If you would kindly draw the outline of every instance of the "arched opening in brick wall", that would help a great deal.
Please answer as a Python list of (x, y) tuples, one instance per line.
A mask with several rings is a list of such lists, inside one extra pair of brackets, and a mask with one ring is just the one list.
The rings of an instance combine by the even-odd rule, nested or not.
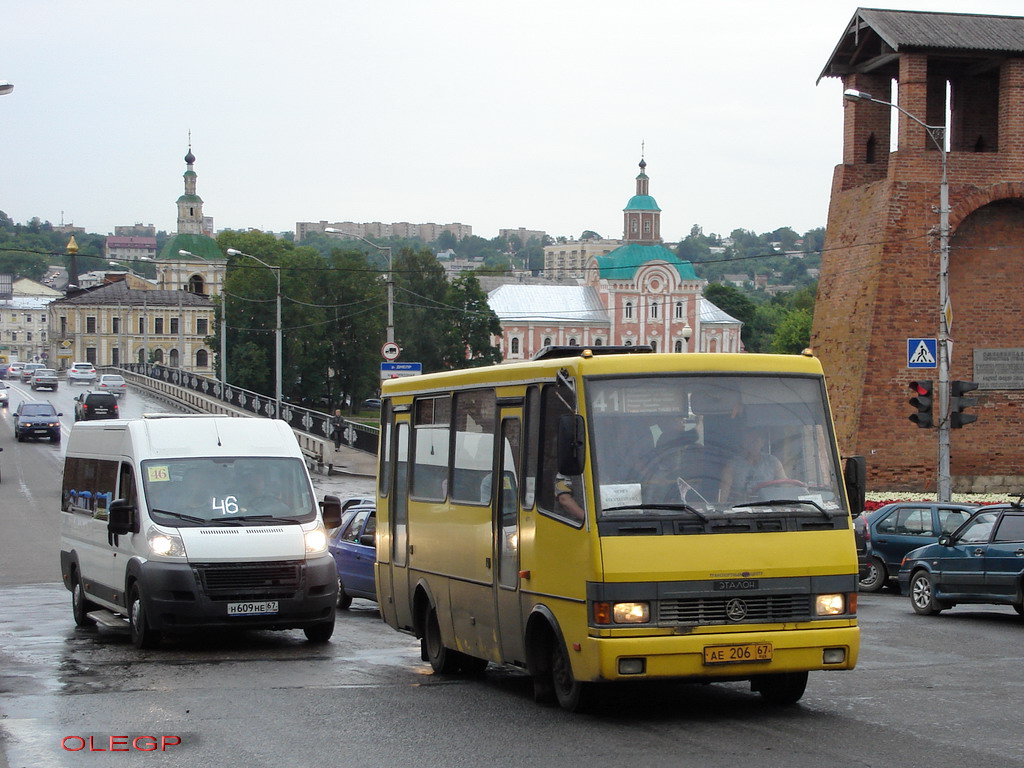
[[(950, 380), (977, 380), (988, 375), (983, 371), (975, 372), (975, 350), (1002, 350), (1024, 348), (1024, 314), (1019, 310), (1024, 287), (1024, 199), (1017, 197), (993, 201), (978, 208), (963, 219), (950, 239), (949, 293), (952, 310), (951, 336), (954, 342), (950, 368)], [(992, 451), (991, 446), (1018, 446), (1021, 423), (1020, 410), (1024, 389), (985, 389), (979, 391), (981, 407), (971, 410), (979, 415), (979, 422), (951, 434), (953, 475), (1019, 475), (1021, 454), (1019, 449)]]

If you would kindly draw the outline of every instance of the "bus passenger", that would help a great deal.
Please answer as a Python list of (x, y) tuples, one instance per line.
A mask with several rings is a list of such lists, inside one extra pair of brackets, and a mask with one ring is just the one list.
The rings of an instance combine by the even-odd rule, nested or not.
[(719, 500), (723, 502), (752, 500), (757, 498), (758, 487), (764, 483), (787, 478), (782, 464), (777, 458), (762, 451), (767, 441), (762, 431), (755, 430), (750, 433), (740, 454), (728, 463), (723, 474)]

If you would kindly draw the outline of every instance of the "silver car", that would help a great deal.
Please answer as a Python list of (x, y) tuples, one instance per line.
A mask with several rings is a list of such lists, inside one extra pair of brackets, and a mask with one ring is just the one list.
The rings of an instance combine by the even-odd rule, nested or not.
[(93, 390), (98, 391), (110, 392), (119, 398), (127, 393), (127, 384), (122, 376), (114, 374), (105, 374), (100, 376), (99, 381)]
[(43, 368), (39, 368), (34, 371), (30, 380), (30, 385), (32, 390), (49, 389), (57, 392), (59, 380), (57, 372), (53, 369)]

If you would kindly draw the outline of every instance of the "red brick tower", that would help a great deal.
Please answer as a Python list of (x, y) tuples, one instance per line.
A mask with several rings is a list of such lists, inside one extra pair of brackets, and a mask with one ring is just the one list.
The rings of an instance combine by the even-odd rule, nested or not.
[[(898, 105), (931, 126), (948, 125), (949, 232), (949, 295), (952, 311), (949, 378), (980, 382), (978, 422), (950, 432), (952, 489), (1024, 493), (1024, 313), (1020, 304), (1024, 294), (1024, 18), (858, 9), (821, 75), (842, 79), (843, 89), (856, 89)], [(844, 101), (844, 160), (835, 170), (811, 343), (825, 366), (841, 451), (866, 456), (875, 489), (935, 490), (938, 430), (920, 429), (910, 422), (909, 381), (937, 378), (937, 369), (909, 369), (906, 340), (939, 336), (939, 203), (942, 157), (926, 130), (900, 112), (876, 103)], [(890, 119), (898, 113), (898, 149), (890, 151)]]

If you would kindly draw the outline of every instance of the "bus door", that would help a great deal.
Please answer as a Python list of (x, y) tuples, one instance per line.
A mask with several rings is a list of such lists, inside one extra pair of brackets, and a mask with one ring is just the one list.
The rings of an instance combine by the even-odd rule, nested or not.
[(397, 627), (412, 629), (413, 622), (408, 569), (408, 482), (409, 472), (410, 428), (408, 422), (397, 422), (394, 427), (393, 453), (390, 502), (389, 506), (390, 560), (389, 567), (393, 602)]
[(520, 466), (521, 448), (521, 412), (518, 408), (514, 413), (503, 416), (501, 423), (497, 491), (492, 501), (495, 531), (495, 561), (497, 565), (496, 592), (497, 623), (502, 659), (507, 662), (525, 660), (522, 626), (522, 617), (519, 586), (519, 557), (520, 515), (519, 492), (522, 475)]

